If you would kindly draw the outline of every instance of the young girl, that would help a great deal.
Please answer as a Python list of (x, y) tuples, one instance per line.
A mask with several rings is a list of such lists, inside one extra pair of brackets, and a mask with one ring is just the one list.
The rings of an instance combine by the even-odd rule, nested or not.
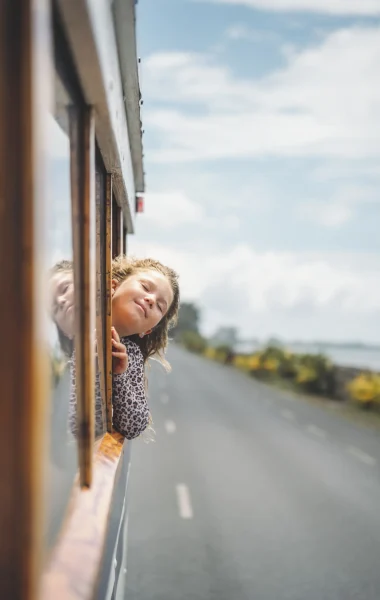
[[(112, 263), (112, 308), (113, 380), (113, 424), (116, 430), (129, 439), (135, 438), (146, 429), (150, 421), (150, 414), (146, 399), (144, 365), (148, 358), (155, 356), (165, 365), (164, 353), (168, 342), (168, 330), (176, 322), (179, 306), (179, 295), (178, 276), (172, 269), (153, 259), (136, 259), (120, 256)], [(60, 295), (52, 303), (58, 305), (53, 317), (60, 334), (61, 346), (63, 340), (67, 349), (72, 345), (73, 331), (73, 318), (72, 265), (66, 261), (55, 267), (55, 274), (60, 274), (53, 283)], [(96, 435), (102, 435), (104, 419), (100, 390), (99, 373), (96, 374)], [(73, 382), (70, 406), (70, 419), (72, 432), (76, 431), (75, 360), (74, 352), (71, 361)]]
[(56, 326), (60, 346), (65, 356), (70, 358), (73, 351), (74, 315), (74, 296), (73, 275), (72, 273), (73, 265), (71, 261), (63, 260), (55, 264), (50, 271), (49, 284), (50, 313), (52, 319)]

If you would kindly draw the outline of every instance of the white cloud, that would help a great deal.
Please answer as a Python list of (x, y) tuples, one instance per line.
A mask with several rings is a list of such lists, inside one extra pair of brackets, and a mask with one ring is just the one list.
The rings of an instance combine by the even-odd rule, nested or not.
[(350, 221), (353, 215), (353, 211), (351, 207), (344, 203), (329, 204), (328, 202), (322, 202), (314, 201), (304, 204), (301, 208), (301, 214), (306, 220), (313, 221), (327, 227), (333, 227), (331, 228), (339, 227)]
[(356, 336), (374, 341), (379, 338), (375, 326), (379, 324), (380, 288), (379, 272), (380, 260), (378, 256), (358, 256), (318, 254), (314, 255), (277, 252), (258, 252), (245, 244), (217, 253), (194, 246), (194, 250), (186, 252), (166, 245), (145, 243), (133, 238), (131, 242), (131, 251), (140, 255), (151, 255), (178, 270), (180, 276), (182, 297), (186, 300), (195, 300), (205, 307), (204, 328), (209, 332), (218, 325), (234, 324), (244, 330), (244, 334), (266, 336), (274, 333), (306, 340), (315, 337), (322, 339), (351, 339)]
[(353, 185), (337, 190), (328, 201), (324, 200), (320, 201), (316, 200), (307, 201), (302, 204), (299, 211), (302, 218), (315, 222), (327, 227), (338, 228), (345, 224), (354, 218), (358, 209), (365, 204), (380, 203), (377, 189), (366, 186), (360, 187)]
[[(334, 32), (317, 46), (290, 53), (285, 67), (257, 80), (245, 80), (234, 77), (228, 69), (215, 63), (209, 56), (181, 53), (163, 53), (152, 56), (145, 64), (145, 95), (148, 101), (166, 102), (170, 108), (148, 110), (145, 117), (146, 125), (156, 131), (166, 143), (150, 155), (153, 159), (163, 162), (194, 161), (224, 158), (243, 158), (261, 156), (317, 156), (352, 159), (380, 156), (380, 81), (378, 74), (380, 67), (380, 28), (367, 28), (355, 28)], [(173, 98), (178, 106), (173, 108)]]
[(167, 192), (147, 192), (145, 195), (144, 208), (144, 212), (141, 216), (142, 220), (147, 220), (161, 227), (169, 229), (185, 223), (190, 223), (199, 222), (204, 218), (202, 207), (189, 199), (183, 191), (169, 191)]
[(340, 179), (353, 180), (359, 177), (378, 181), (380, 177), (380, 165), (378, 160), (376, 157), (373, 159), (361, 161), (359, 160), (337, 160), (333, 162), (328, 161), (325, 163), (316, 167), (312, 172), (312, 177), (313, 181), (322, 182), (328, 182)]
[(226, 35), (229, 39), (235, 40), (246, 39), (249, 37), (249, 30), (245, 25), (241, 25), (237, 24), (232, 26), (227, 30)]
[(380, 15), (380, 6), (378, 0), (209, 0), (209, 2), (223, 4), (246, 6), (251, 8), (269, 11), (291, 11), (308, 12), (325, 13), (335, 15), (369, 15), (371, 16)]
[(260, 43), (271, 42), (277, 42), (281, 39), (279, 35), (273, 31), (254, 29), (248, 27), (243, 24), (236, 24), (229, 27), (226, 32), (226, 37), (231, 40), (235, 41), (244, 40)]

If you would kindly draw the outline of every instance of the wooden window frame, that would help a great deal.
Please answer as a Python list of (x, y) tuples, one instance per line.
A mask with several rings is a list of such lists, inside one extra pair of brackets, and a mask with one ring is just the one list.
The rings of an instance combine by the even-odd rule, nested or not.
[(95, 340), (94, 336), (96, 308), (96, 276), (92, 268), (96, 261), (96, 239), (92, 237), (96, 233), (91, 227), (96, 226), (95, 201), (95, 130), (93, 109), (86, 104), (74, 63), (57, 8), (53, 5), (52, 18), (54, 57), (54, 66), (72, 101), (69, 111), (70, 168), (73, 244), (75, 315), (75, 337), (74, 341), (76, 377), (78, 462), (81, 488), (91, 486), (94, 442), (95, 438), (94, 414), (95, 396)]
[(127, 237), (128, 231), (124, 224), (123, 227), (123, 253), (126, 254), (127, 254), (128, 249), (127, 244)]
[[(74, 272), (74, 288), (76, 295), (76, 332), (82, 332), (75, 339), (78, 424), (79, 471), (73, 487), (64, 522), (43, 574), (40, 598), (91, 600), (97, 589), (99, 572), (102, 561), (113, 495), (117, 482), (117, 474), (123, 453), (124, 439), (120, 434), (112, 431), (112, 348), (111, 335), (112, 313), (111, 305), (112, 251), (112, 219), (113, 175), (104, 172), (106, 185), (104, 231), (101, 225), (97, 203), (102, 201), (95, 192), (95, 152), (94, 110), (80, 102), (78, 109), (73, 109), (71, 117), (71, 136), (73, 224), (74, 259), (79, 266)], [(105, 377), (103, 381), (103, 393), (105, 390), (107, 430), (94, 453), (94, 346), (91, 342), (93, 335), (90, 312), (97, 312), (98, 354), (103, 351), (103, 357), (98, 359), (105, 365)], [(92, 280), (90, 270), (91, 234), (91, 210), (96, 210), (96, 236), (104, 236), (105, 262), (105, 316), (102, 324), (101, 271), (103, 259), (99, 253), (99, 243), (96, 252), (98, 269)], [(69, 63), (72, 73), (66, 73), (65, 83), (69, 86), (75, 83), (76, 76), (74, 64), (66, 60), (61, 64), (65, 73)], [(78, 395), (78, 373), (81, 379), (81, 390)], [(78, 353), (82, 353), (81, 364), (78, 364)], [(58, 24), (58, 36), (64, 35)], [(98, 292), (95, 299), (95, 279)]]
[(73, 106), (70, 110), (71, 193), (72, 197), (74, 276), (75, 314), (75, 352), (77, 412), (78, 461), (81, 487), (86, 488), (91, 487), (95, 432), (94, 422), (95, 416), (95, 350), (94, 346), (95, 304), (95, 274), (92, 269), (94, 265), (92, 255), (95, 251), (95, 240), (91, 239), (93, 221), (91, 214), (95, 209), (94, 185), (95, 181), (95, 150), (94, 117), (92, 109)]
[[(81, 468), (75, 483), (62, 528), (44, 569), (43, 533), (44, 529), (44, 466), (48, 449), (46, 428), (50, 396), (49, 381), (50, 369), (40, 322), (45, 299), (42, 294), (43, 260), (40, 231), (44, 221), (46, 170), (42, 148), (45, 121), (52, 84), (48, 74), (52, 72), (51, 17), (49, 0), (3, 0), (0, 24), (0, 187), (2, 202), (0, 210), (0, 284), (7, 293), (0, 294), (0, 324), (7, 351), (0, 353), (0, 373), (3, 396), (0, 405), (0, 464), (4, 491), (0, 499), (0, 597), (15, 600), (34, 600), (38, 598), (91, 599), (95, 593), (124, 439), (119, 433), (105, 434), (95, 454), (82, 447)], [(89, 229), (86, 217), (95, 182), (93, 174), (94, 124), (92, 110), (81, 105), (81, 110), (71, 117), (72, 151), (76, 148), (77, 156), (73, 156), (72, 182), (77, 194), (74, 217)], [(85, 315), (85, 302), (81, 301), (78, 330), (88, 333), (87, 346), (76, 351), (86, 365), (87, 405), (82, 409), (81, 428), (86, 430), (82, 441), (91, 442), (91, 415), (94, 386), (91, 335), (89, 329), (90, 317)], [(82, 247), (83, 283), (87, 290), (79, 292), (95, 303), (85, 258), (87, 250)], [(108, 224), (109, 268), (111, 259), (111, 219)], [(94, 465), (91, 489), (83, 491), (78, 484), (88, 486), (91, 482), (91, 460)], [(111, 212), (112, 178), (108, 175), (109, 187), (109, 215)], [(76, 247), (87, 246), (87, 242), (76, 239)], [(63, 83), (69, 88), (71, 69)], [(107, 300), (111, 319), (111, 297)], [(75, 288), (79, 291), (81, 282), (76, 281)]]
[(124, 254), (124, 237), (123, 233), (124, 229), (124, 220), (123, 211), (121, 207), (119, 207), (119, 227), (118, 232), (119, 252), (120, 254)]
[(42, 267), (39, 232), (45, 197), (44, 187), (45, 169), (42, 127), (44, 114), (50, 96), (51, 82), (44, 79), (50, 67), (51, 49), (49, 36), (50, 26), (49, 2), (26, 0), (4, 0), (1, 5), (0, 38), (0, 278), (2, 293), (0, 297), (0, 325), (4, 342), (0, 356), (0, 375), (2, 394), (0, 406), (0, 466), (2, 478), (2, 493), (0, 497), (0, 598), (32, 600), (36, 597), (42, 559), (43, 506), (41, 502), (41, 491), (43, 484), (43, 462), (47, 447), (46, 432), (49, 365), (43, 341), (43, 332), (37, 317), (45, 297), (36, 277), (41, 277)]
[(97, 329), (101, 335), (97, 335), (98, 349), (98, 363), (100, 367), (100, 379), (103, 404), (105, 413), (106, 429), (109, 433), (113, 433), (112, 420), (112, 336), (111, 332), (112, 322), (112, 260), (111, 256), (112, 234), (111, 224), (112, 198), (112, 175), (106, 172), (99, 149), (97, 149), (96, 167), (97, 175), (96, 203), (97, 221)]
[(118, 204), (116, 199), (113, 194), (112, 207), (112, 258), (116, 257), (123, 253), (123, 213), (121, 208)]
[(99, 151), (97, 151), (96, 164), (96, 267), (96, 330), (97, 352), (97, 360), (99, 372), (102, 402), (105, 415), (106, 415), (106, 383), (105, 360), (106, 356), (105, 345), (106, 332), (105, 321), (105, 291), (106, 287), (105, 266), (105, 184), (106, 175)]
[(111, 174), (107, 174), (106, 187), (106, 198), (105, 215), (106, 229), (105, 233), (106, 245), (106, 263), (105, 267), (106, 277), (106, 296), (105, 319), (106, 336), (105, 337), (105, 362), (106, 384), (106, 410), (107, 432), (113, 433), (112, 416), (112, 383), (113, 379), (112, 370), (112, 337), (111, 333), (112, 321), (112, 209), (113, 187), (113, 178)]
[(76, 486), (73, 491), (69, 506), (66, 520), (59, 539), (51, 555), (48, 567), (45, 571), (42, 580), (40, 600), (92, 600), (96, 592), (109, 519), (112, 506), (112, 496), (117, 483), (117, 474), (124, 443), (124, 437), (117, 433), (111, 434), (106, 433), (94, 458), (94, 475), (92, 487), (87, 491), (82, 491)]

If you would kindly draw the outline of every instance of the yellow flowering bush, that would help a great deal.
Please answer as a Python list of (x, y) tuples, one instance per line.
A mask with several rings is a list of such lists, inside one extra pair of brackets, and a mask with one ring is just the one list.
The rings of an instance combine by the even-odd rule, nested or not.
[(262, 368), (267, 371), (272, 372), (272, 373), (277, 372), (279, 364), (279, 361), (274, 358), (267, 358), (263, 360), (262, 361)]
[(276, 373), (279, 369), (280, 361), (276, 354), (270, 348), (263, 351), (255, 353), (251, 355), (244, 355), (236, 356), (234, 360), (235, 366), (244, 370), (249, 371), (258, 375), (264, 375)]
[[(323, 355), (295, 354), (283, 348), (274, 346), (267, 347), (250, 355), (243, 354), (232, 356), (230, 361), (236, 367), (252, 374), (257, 378), (265, 380), (284, 379), (292, 381), (306, 392), (334, 397), (335, 388), (335, 374), (333, 364)], [(228, 350), (223, 347), (217, 348), (208, 348), (205, 353), (208, 357), (221, 362), (227, 362)]]
[(249, 363), (248, 361), (249, 370), (254, 371), (260, 370), (262, 368), (261, 357), (261, 353), (257, 353), (249, 357)]
[(354, 378), (347, 386), (348, 391), (352, 399), (363, 405), (370, 405), (376, 402), (380, 402), (380, 375), (369, 373), (362, 373)]
[(297, 371), (295, 380), (298, 384), (302, 385), (307, 384), (313, 382), (318, 379), (318, 375), (316, 369), (305, 365), (300, 365)]
[(233, 362), (234, 366), (238, 368), (246, 371), (250, 370), (250, 363), (251, 357), (248, 355), (236, 355), (233, 360)]
[(208, 358), (216, 361), (225, 363), (229, 353), (227, 349), (223, 347), (215, 347), (207, 346), (204, 351), (204, 355)]
[[(234, 355), (232, 350), (224, 346), (217, 347), (205, 347), (204, 354), (207, 358), (227, 364), (232, 364), (237, 368), (247, 372), (259, 379), (265, 381), (287, 380), (293, 382), (292, 385), (306, 392), (332, 398), (342, 391), (339, 386), (338, 370), (325, 355), (295, 354), (284, 349), (271, 346), (251, 354), (240, 354)], [(347, 390), (352, 400), (357, 402), (364, 407), (370, 407), (376, 404), (380, 404), (380, 374), (363, 372), (347, 384)]]
[(205, 352), (204, 350), (204, 355), (208, 358), (212, 360), (215, 360), (216, 358), (216, 349), (212, 347), (206, 347)]

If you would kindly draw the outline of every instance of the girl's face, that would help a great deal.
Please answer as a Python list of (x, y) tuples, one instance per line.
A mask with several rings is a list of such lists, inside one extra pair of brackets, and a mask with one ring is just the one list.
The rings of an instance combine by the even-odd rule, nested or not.
[(112, 323), (121, 337), (137, 334), (147, 334), (156, 326), (165, 315), (170, 307), (174, 297), (171, 285), (167, 277), (154, 269), (137, 271), (120, 284), (116, 280), (112, 280)]
[(51, 314), (55, 323), (68, 338), (72, 339), (74, 334), (74, 294), (73, 275), (69, 272), (58, 272), (50, 279), (51, 303)]

